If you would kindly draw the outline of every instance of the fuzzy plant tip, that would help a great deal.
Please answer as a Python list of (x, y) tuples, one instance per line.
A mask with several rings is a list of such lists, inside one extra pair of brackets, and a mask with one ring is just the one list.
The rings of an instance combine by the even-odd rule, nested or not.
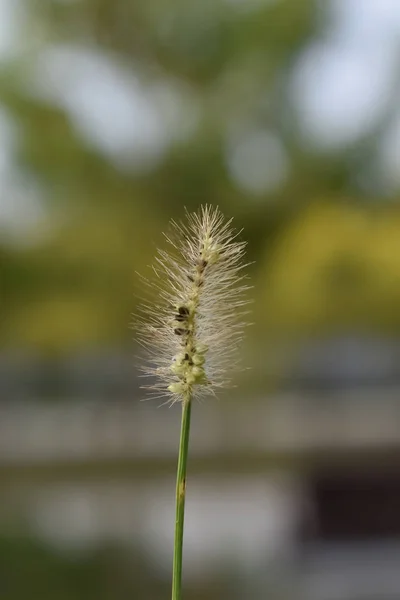
[(246, 243), (238, 240), (239, 233), (232, 228), (232, 219), (226, 220), (218, 208), (205, 206), (195, 213), (186, 212), (186, 219), (182, 222), (171, 221), (169, 233), (165, 235), (167, 249), (158, 249), (151, 278), (141, 278), (143, 283), (151, 293), (151, 299), (142, 305), (137, 330), (137, 339), (146, 352), (142, 376), (149, 378), (149, 384), (143, 386), (155, 397), (165, 397), (167, 402), (174, 403), (189, 398), (215, 394), (216, 390), (228, 386), (238, 366), (238, 349), (246, 322), (247, 290), (244, 257)]

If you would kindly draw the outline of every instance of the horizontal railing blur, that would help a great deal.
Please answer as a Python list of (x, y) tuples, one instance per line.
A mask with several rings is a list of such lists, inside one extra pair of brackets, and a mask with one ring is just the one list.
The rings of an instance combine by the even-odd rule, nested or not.
[[(298, 393), (282, 393), (267, 397), (235, 399), (231, 401), (228, 396), (196, 406), (191, 445), (191, 457), (214, 457), (244, 453), (260, 454), (309, 451), (324, 449), (335, 451), (349, 449), (400, 446), (400, 387), (383, 390), (367, 390), (321, 393), (310, 395)], [(137, 395), (123, 400), (102, 401), (77, 399), (53, 403), (36, 399), (0, 403), (0, 463), (43, 461), (47, 462), (135, 458), (139, 460), (160, 458), (164, 460), (175, 457), (179, 423), (179, 406), (158, 408), (157, 401), (140, 402)]]
[[(355, 390), (366, 387), (378, 390), (400, 387), (400, 339), (382, 339), (341, 336), (321, 340), (305, 341), (293, 347), (280, 346), (272, 350), (261, 346), (253, 349), (252, 355), (245, 358), (244, 363), (251, 367), (251, 381), (252, 391), (272, 385), (279, 390), (323, 393), (331, 391)], [(26, 351), (0, 353), (0, 402), (14, 399), (47, 398), (51, 400), (68, 397), (78, 397), (100, 399), (111, 399), (138, 396), (141, 380), (137, 360), (130, 351), (124, 352), (120, 349), (104, 348), (97, 351), (75, 353), (67, 357), (41, 356), (30, 354)]]

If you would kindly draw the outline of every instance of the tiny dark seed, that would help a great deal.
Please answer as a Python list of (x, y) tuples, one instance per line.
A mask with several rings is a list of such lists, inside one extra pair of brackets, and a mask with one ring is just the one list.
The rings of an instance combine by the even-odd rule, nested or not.
[(179, 315), (175, 315), (175, 320), (179, 322), (182, 322), (186, 320), (186, 316), (185, 316), (181, 314), (177, 314)]
[(197, 286), (200, 287), (202, 286), (204, 282), (203, 280), (199, 280), (197, 283)]
[(174, 331), (175, 334), (180, 336), (185, 334), (187, 330), (182, 328), (175, 328)]
[(185, 360), (188, 361), (189, 361), (189, 354), (187, 353), (185, 353)]
[(189, 280), (189, 281), (194, 282), (194, 280), (193, 276), (189, 275), (187, 275), (187, 276)]
[(178, 309), (180, 315), (189, 315), (189, 309), (185, 306), (180, 306)]
[(203, 259), (199, 259), (198, 263), (199, 267), (203, 270), (207, 265), (208, 263), (209, 262)]

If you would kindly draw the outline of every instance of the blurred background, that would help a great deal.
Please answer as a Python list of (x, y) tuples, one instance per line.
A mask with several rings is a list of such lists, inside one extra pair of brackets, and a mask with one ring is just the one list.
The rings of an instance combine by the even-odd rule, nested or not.
[(0, 587), (6, 600), (39, 597), (43, 600), (161, 600), (169, 597), (173, 539), (175, 476), (180, 410), (144, 401), (137, 377), (137, 349), (130, 326), (140, 291), (136, 270), (145, 274), (169, 220), (208, 202), (232, 217), (249, 243), (254, 302), (252, 326), (243, 349), (243, 364), (252, 368), (237, 378), (235, 391), (195, 407), (189, 466), (184, 575), (186, 600), (394, 600), (400, 597), (400, 180), (400, 2), (394, 0), (179, 0), (0, 0), (0, 481)]

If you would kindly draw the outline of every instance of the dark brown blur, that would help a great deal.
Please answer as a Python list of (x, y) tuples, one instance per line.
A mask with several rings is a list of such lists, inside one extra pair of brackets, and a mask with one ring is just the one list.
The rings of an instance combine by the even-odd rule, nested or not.
[(242, 349), (244, 371), (237, 374), (235, 389), (194, 407), (188, 471), (184, 564), (184, 600), (394, 600), (400, 598), (400, 149), (400, 3), (396, 0), (152, 0), (0, 0), (0, 551), (0, 597), (9, 600), (163, 600), (170, 597), (176, 464), (181, 411), (143, 400), (132, 324), (142, 292), (137, 272), (145, 274), (169, 221), (206, 203), (218, 205), (247, 239), (254, 300), (251, 327)]

